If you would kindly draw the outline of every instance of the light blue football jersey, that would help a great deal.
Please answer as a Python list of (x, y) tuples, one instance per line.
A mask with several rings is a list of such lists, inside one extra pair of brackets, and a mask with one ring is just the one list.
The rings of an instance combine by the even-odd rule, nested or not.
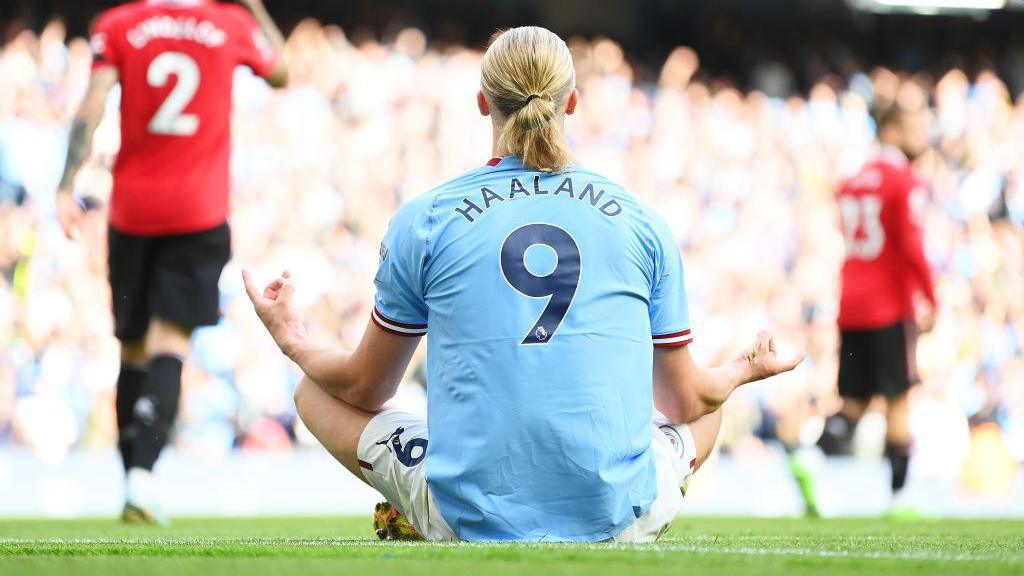
[(398, 334), (417, 335), (428, 333), (428, 443), (425, 461), (428, 483), (444, 518), (459, 538), (466, 540), (599, 541), (612, 537), (644, 514), (658, 494), (651, 445), (653, 346), (687, 345), (690, 335), (682, 265), (678, 248), (664, 221), (606, 178), (578, 166), (557, 174), (527, 170), (517, 157), (494, 160), (407, 203), (394, 215), (382, 245), (373, 318), (382, 327)]

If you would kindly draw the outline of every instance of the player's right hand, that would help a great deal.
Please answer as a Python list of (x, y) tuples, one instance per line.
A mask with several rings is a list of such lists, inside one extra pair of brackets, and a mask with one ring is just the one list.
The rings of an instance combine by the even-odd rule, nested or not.
[(67, 191), (59, 191), (57, 197), (57, 217), (62, 229), (68, 238), (74, 240), (80, 236), (81, 226), (85, 213), (83, 206), (74, 198), (71, 192)]
[(258, 292), (248, 271), (243, 269), (242, 276), (246, 292), (258, 316), (281, 350), (290, 357), (297, 346), (304, 342), (306, 338), (305, 330), (294, 304), (294, 292), (295, 288), (288, 271), (284, 271), (280, 276), (269, 283), (262, 292)]

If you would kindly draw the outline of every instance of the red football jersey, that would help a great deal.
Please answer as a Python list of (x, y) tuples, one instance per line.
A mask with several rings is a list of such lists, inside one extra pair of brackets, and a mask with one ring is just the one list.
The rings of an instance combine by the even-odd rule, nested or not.
[(883, 327), (913, 317), (913, 297), (919, 289), (934, 306), (935, 300), (932, 275), (923, 250), (923, 236), (918, 214), (924, 199), (924, 189), (904, 155), (896, 149), (884, 149), (881, 155), (843, 185), (838, 195), (838, 205), (846, 247), (846, 256), (842, 271), (842, 286), (838, 323), (842, 329), (870, 329)]
[(120, 231), (131, 234), (152, 235), (193, 232), (216, 227), (228, 218), (231, 96), (235, 67), (246, 64), (258, 75), (268, 77), (276, 69), (278, 57), (261, 32), (253, 16), (239, 5), (193, 0), (148, 0), (124, 4), (104, 12), (96, 23), (91, 40), (94, 56), (94, 69), (112, 65), (118, 71), (121, 88), (121, 147), (113, 170), (114, 182), (111, 203), (111, 224)]

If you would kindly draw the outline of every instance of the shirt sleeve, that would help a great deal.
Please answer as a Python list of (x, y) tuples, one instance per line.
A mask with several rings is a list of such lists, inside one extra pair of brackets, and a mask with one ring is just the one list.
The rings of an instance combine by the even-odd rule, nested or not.
[(914, 178), (910, 177), (901, 183), (901, 189), (897, 199), (902, 222), (901, 241), (901, 250), (904, 254), (909, 265), (907, 269), (911, 277), (911, 285), (921, 290), (931, 305), (936, 306), (936, 297), (934, 291), (934, 282), (930, 266), (924, 252), (923, 230), (921, 221), (926, 199), (926, 192), (923, 186)]
[(93, 57), (92, 69), (95, 70), (106, 67), (119, 67), (121, 62), (120, 54), (117, 44), (116, 32), (112, 16), (109, 12), (102, 13), (94, 25), (90, 37), (90, 46)]
[(654, 233), (654, 271), (649, 309), (649, 314), (652, 336), (652, 342), (655, 347), (675, 347), (689, 345), (693, 340), (690, 325), (684, 278), (684, 273), (680, 251), (674, 237), (665, 222), (659, 217), (655, 217), (652, 226)]
[(269, 78), (278, 66), (280, 56), (273, 48), (251, 13), (243, 8), (236, 6), (238, 19), (238, 28), (236, 40), (237, 46), (237, 56), (239, 64), (249, 67), (257, 75), (263, 78)]
[(424, 214), (416, 214), (420, 204), (415, 202), (400, 209), (391, 222), (380, 247), (380, 264), (374, 281), (376, 288), (375, 304), (372, 314), (372, 320), (377, 326), (390, 333), (405, 336), (420, 336), (427, 333), (427, 307), (425, 302), (423, 277), (426, 259), (427, 237)]

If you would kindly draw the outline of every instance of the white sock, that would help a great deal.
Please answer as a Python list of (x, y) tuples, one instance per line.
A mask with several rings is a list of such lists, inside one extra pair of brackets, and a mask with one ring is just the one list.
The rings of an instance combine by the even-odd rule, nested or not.
[(126, 501), (131, 504), (143, 508), (152, 508), (155, 504), (156, 493), (153, 475), (151, 471), (140, 468), (130, 468), (126, 476)]

